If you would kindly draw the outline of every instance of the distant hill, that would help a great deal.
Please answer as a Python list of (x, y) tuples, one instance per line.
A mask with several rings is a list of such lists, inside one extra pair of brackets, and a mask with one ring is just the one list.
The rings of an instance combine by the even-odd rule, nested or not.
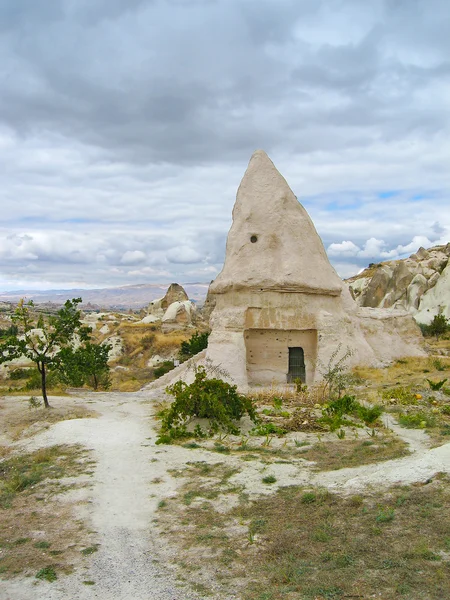
[(396, 307), (405, 309), (412, 313), (417, 322), (428, 324), (436, 314), (441, 312), (450, 319), (450, 243), (444, 246), (436, 246), (427, 250), (422, 247), (408, 258), (401, 260), (387, 261), (377, 264), (372, 264), (358, 275), (347, 280), (352, 294), (358, 304), (363, 307), (382, 308)]
[[(89, 304), (92, 309), (106, 308), (111, 309), (139, 309), (147, 306), (149, 302), (164, 296), (170, 284), (139, 284), (112, 288), (88, 289), (50, 290), (41, 291), (37, 290), (16, 290), (8, 292), (0, 292), (0, 302), (16, 302), (22, 298), (32, 300), (37, 304), (62, 304), (68, 299), (76, 297), (82, 297), (84, 307)], [(191, 300), (203, 304), (208, 290), (208, 283), (182, 283), (183, 287)]]

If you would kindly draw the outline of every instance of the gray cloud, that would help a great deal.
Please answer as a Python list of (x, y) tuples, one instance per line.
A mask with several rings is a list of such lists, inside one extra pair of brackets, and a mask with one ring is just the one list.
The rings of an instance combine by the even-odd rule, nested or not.
[[(131, 0), (48, 0), (42, 4), (29, 0), (4, 0), (0, 5), (0, 193), (1, 209), (0, 286), (14, 287), (16, 281), (76, 281), (113, 283), (193, 277), (209, 280), (221, 266), (234, 195), (251, 152), (259, 146), (267, 150), (311, 214), (327, 248), (334, 244), (341, 271), (358, 268), (368, 257), (365, 247), (372, 238), (385, 244), (377, 246), (379, 254), (407, 247), (421, 237), (433, 242), (449, 235), (450, 75), (450, 13), (447, 0), (375, 0), (367, 4), (354, 0)], [(336, 251), (347, 241), (360, 249), (355, 255)]]

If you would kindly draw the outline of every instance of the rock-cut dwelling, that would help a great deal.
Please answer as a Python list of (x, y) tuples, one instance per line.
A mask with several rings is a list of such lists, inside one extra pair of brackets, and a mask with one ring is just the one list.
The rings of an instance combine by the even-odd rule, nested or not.
[(222, 270), (209, 288), (215, 304), (210, 320), (211, 330), (206, 356), (215, 364), (221, 365), (242, 391), (253, 385), (283, 384), (299, 378), (309, 384), (320, 379), (323, 368), (340, 345), (343, 354), (348, 348), (353, 352), (348, 364), (370, 364), (379, 366), (401, 356), (422, 355), (420, 331), (409, 314), (398, 310), (359, 308), (351, 296), (347, 287), (330, 264), (321, 240), (309, 216), (264, 151), (256, 151), (252, 157), (238, 190), (233, 212), (233, 220), (227, 241), (225, 262)]

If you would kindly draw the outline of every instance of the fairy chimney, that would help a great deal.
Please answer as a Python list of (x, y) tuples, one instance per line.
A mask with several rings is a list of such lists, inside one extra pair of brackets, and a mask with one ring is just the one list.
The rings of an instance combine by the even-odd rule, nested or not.
[(351, 363), (378, 364), (406, 355), (421, 355), (419, 331), (411, 317), (405, 312), (382, 309), (360, 309), (351, 297), (347, 286), (339, 277), (329, 262), (322, 242), (309, 216), (265, 152), (258, 150), (253, 155), (238, 190), (233, 212), (233, 222), (227, 239), (225, 263), (222, 270), (209, 288), (216, 304), (210, 319), (211, 329), (207, 353), (208, 358), (228, 371), (232, 380), (242, 389), (255, 385), (281, 384), (299, 379), (309, 384), (321, 378), (322, 369), (339, 345), (352, 351)]

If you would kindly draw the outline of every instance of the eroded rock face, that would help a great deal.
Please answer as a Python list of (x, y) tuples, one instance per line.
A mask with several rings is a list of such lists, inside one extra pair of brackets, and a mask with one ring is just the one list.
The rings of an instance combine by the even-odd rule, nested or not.
[(170, 304), (163, 316), (161, 321), (162, 323), (162, 330), (167, 331), (181, 328), (189, 326), (192, 324), (192, 320), (196, 309), (194, 304), (188, 300), (186, 301), (176, 301)]
[(360, 307), (384, 308), (391, 307), (404, 309), (413, 314), (417, 322), (428, 324), (437, 313), (442, 312), (445, 316), (450, 317), (450, 278), (449, 273), (450, 243), (445, 246), (437, 246), (428, 250), (421, 248), (405, 260), (387, 262), (380, 264), (373, 274), (369, 269), (357, 276), (348, 280), (352, 295)]
[(223, 269), (210, 287), (211, 293), (216, 294), (242, 290), (296, 292), (303, 291), (329, 295), (340, 295), (342, 282), (329, 262), (321, 240), (309, 216), (265, 152), (257, 151), (253, 155), (238, 190), (233, 212), (233, 223), (227, 239), (226, 256)]
[[(362, 364), (381, 365), (401, 356), (422, 355), (420, 330), (406, 311), (357, 307), (348, 287), (337, 275), (329, 262), (321, 241), (308, 215), (266, 154), (259, 150), (253, 155), (238, 191), (233, 214), (233, 222), (227, 241), (224, 268), (210, 287), (210, 302), (215, 304), (210, 320), (211, 332), (208, 343), (207, 358), (229, 372), (231, 380), (244, 390), (250, 385), (283, 384), (297, 376), (309, 383), (320, 379), (322, 368), (339, 346), (353, 352), (348, 364)], [(397, 292), (391, 285), (393, 271), (406, 293), (414, 276), (398, 262), (393, 268), (381, 269), (374, 284), (370, 279), (353, 291), (355, 296), (366, 297), (377, 307), (388, 295), (392, 304), (398, 303)]]

